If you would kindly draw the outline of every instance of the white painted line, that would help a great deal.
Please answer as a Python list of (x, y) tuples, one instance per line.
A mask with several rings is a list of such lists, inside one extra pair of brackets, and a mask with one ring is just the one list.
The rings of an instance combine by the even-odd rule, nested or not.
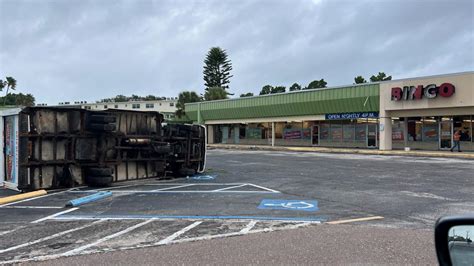
[(214, 192), (228, 190), (230, 189), (242, 187), (248, 185), (246, 184), (241, 184), (243, 185), (238, 185), (224, 188), (213, 190), (211, 191)]
[(245, 228), (243, 228), (240, 232), (240, 233), (245, 234), (246, 234), (256, 225), (257, 221), (250, 221)]
[[(225, 190), (221, 191), (207, 190), (166, 190), (162, 191), (142, 190), (123, 190), (119, 191), (112, 191), (113, 194), (117, 194), (144, 193), (154, 194), (167, 193), (262, 193), (266, 194), (271, 193), (281, 193), (279, 192), (274, 192), (265, 190), (265, 191), (259, 190), (261, 191), (243, 191)], [(91, 193), (95, 191), (87, 191)], [(75, 193), (77, 192), (73, 192), (71, 193)]]
[(358, 218), (354, 219), (342, 220), (326, 222), (328, 224), (342, 224), (356, 222), (368, 221), (375, 220), (384, 219), (384, 217), (380, 216), (369, 216), (371, 217)]
[(92, 243), (82, 246), (61, 254), (61, 256), (68, 256), (76, 254), (84, 250), (97, 245), (101, 243), (114, 238), (120, 236), (138, 228), (147, 224), (153, 221), (155, 219), (150, 219), (143, 222), (130, 227), (126, 229), (100, 239)]
[(252, 186), (265, 190), (275, 193), (282, 193), (280, 192), (279, 191), (268, 188), (261, 186), (249, 183), (248, 185)]
[(201, 221), (197, 221), (192, 224), (178, 231), (164, 239), (158, 242), (157, 245), (165, 245), (171, 242), (175, 239), (181, 235), (197, 226), (203, 222)]
[[(153, 219), (161, 221), (174, 221), (178, 220), (195, 221), (212, 221), (221, 220), (237, 222), (248, 222), (250, 219), (228, 218), (205, 218), (201, 217), (193, 218), (185, 218), (163, 217), (165, 218), (157, 217), (119, 217), (115, 216), (111, 217), (92, 217), (70, 216), (60, 216), (52, 218), (52, 220), (70, 221), (93, 220), (103, 219), (110, 220), (118, 220), (116, 221), (125, 220), (144, 220)], [(254, 220), (265, 222), (277, 222), (294, 223), (298, 223), (302, 222), (310, 224), (321, 224), (322, 222), (317, 220), (313, 221), (287, 220), (289, 219), (263, 219), (259, 220), (258, 218)]]
[(0, 236), (8, 234), (16, 231), (20, 229), (24, 228), (24, 226), (19, 226), (21, 227), (18, 227), (14, 229), (1, 232), (0, 231)]
[(2, 208), (16, 208), (33, 209), (61, 209), (65, 207), (63, 206), (6, 206)]
[(60, 212), (54, 214), (37, 220), (30, 222), (33, 223), (38, 223), (46, 220), (51, 219), (57, 216), (74, 211), (80, 208), (76, 207), (74, 208), (73, 208)]
[(169, 244), (181, 243), (186, 242), (190, 242), (202, 240), (208, 240), (212, 239), (225, 237), (234, 236), (244, 235), (248, 233), (252, 233), (269, 232), (278, 231), (286, 229), (295, 229), (301, 227), (306, 226), (310, 224), (305, 222), (306, 223), (301, 223), (284, 227), (271, 228), (267, 228), (255, 230), (250, 231), (246, 233), (238, 232), (229, 233), (213, 235), (203, 236), (198, 237), (181, 239), (173, 241)]
[(75, 228), (71, 229), (55, 234), (45, 237), (32, 241), (21, 244), (16, 246), (10, 247), (6, 249), (0, 250), (0, 254), (3, 253), (21, 248), (39, 243), (45, 241), (59, 237), (63, 235), (67, 234), (89, 227), (93, 225), (101, 222), (105, 220), (100, 220)]
[(173, 189), (187, 187), (196, 185), (194, 184), (187, 184), (185, 185), (174, 186), (170, 187), (164, 188), (159, 189), (151, 190), (152, 192), (161, 191), (171, 190)]
[[(240, 232), (233, 232), (235, 233), (230, 233), (214, 235), (197, 237), (191, 238), (186, 238), (172, 241), (169, 244), (181, 243), (186, 242), (190, 242), (202, 240), (207, 240), (232, 236), (236, 236), (245, 235)], [(33, 261), (35, 262), (49, 260), (64, 257), (64, 255), (60, 254), (53, 255), (46, 255), (23, 259), (18, 259), (6, 261), (1, 261), (0, 264), (15, 264)], [(293, 225), (280, 227), (259, 229), (255, 230), (249, 231), (249, 234), (265, 232), (279, 231), (289, 229), (294, 229), (312, 224), (308, 222), (304, 222), (296, 224)], [(132, 246), (107, 249), (107, 252), (116, 251), (130, 250), (140, 248), (152, 247), (159, 246), (164, 244), (153, 243), (151, 244), (141, 244)], [(103, 250), (89, 250), (91, 251), (81, 253), (84, 254), (92, 254), (101, 252)]]

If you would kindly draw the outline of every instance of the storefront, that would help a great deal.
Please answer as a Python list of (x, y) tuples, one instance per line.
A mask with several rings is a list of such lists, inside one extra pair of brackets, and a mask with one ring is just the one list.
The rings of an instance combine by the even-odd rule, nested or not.
[(461, 148), (466, 151), (474, 150), (472, 133), (474, 116), (474, 93), (473, 82), (474, 72), (469, 72), (431, 77), (419, 78), (310, 90), (269, 95), (187, 104), (185, 110), (188, 119), (207, 126), (209, 143), (285, 146), (310, 146), (333, 147), (396, 149), (420, 149), (427, 150), (450, 149), (453, 143), (453, 132), (462, 128)]
[(380, 149), (385, 150), (404, 148), (430, 150), (449, 150), (453, 145), (455, 131), (461, 131), (460, 144), (462, 151), (474, 151), (473, 137), (474, 105), (474, 73), (462, 73), (421, 78), (407, 79), (380, 83)]

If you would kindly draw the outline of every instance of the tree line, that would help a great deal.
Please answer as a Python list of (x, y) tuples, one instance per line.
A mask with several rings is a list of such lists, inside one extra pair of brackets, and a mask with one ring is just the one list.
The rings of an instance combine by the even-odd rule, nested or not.
[[(176, 114), (179, 118), (185, 114), (184, 109), (186, 103), (227, 99), (230, 95), (234, 95), (229, 92), (229, 85), (231, 76), (232, 64), (225, 50), (219, 47), (211, 47), (204, 60), (203, 75), (205, 88), (203, 94), (199, 94), (194, 91), (182, 91), (178, 97)], [(303, 87), (299, 84), (295, 82), (288, 88), (289, 92), (322, 88), (327, 88), (327, 82), (323, 79), (311, 81), (308, 85)], [(283, 93), (288, 90), (285, 86), (264, 85), (260, 90), (259, 95), (266, 95), (270, 94)], [(378, 72), (380, 73), (371, 76), (369, 81), (373, 82), (391, 80), (393, 76), (388, 76), (383, 72)], [(365, 78), (359, 75), (354, 78), (354, 84), (361, 84), (367, 82)], [(254, 96), (254, 92), (249, 92), (240, 94), (240, 97), (249, 97)]]
[(5, 95), (0, 98), (0, 103), (4, 106), (9, 106), (13, 105), (18, 106), (35, 106), (35, 99), (32, 94), (14, 93), (8, 92), (12, 90), (16, 90), (17, 84), (16, 79), (8, 75), (4, 80), (0, 78), (0, 93), (5, 89)]

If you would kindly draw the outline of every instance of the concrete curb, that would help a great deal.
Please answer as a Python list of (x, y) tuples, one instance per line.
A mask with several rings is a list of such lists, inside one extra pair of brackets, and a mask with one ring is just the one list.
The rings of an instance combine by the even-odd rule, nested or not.
[(45, 195), (47, 194), (47, 191), (45, 190), (39, 190), (37, 191), (36, 191), (14, 195), (0, 198), (0, 205), (17, 201), (34, 197)]
[(276, 147), (260, 145), (256, 145), (214, 144), (208, 144), (208, 149), (222, 149), (245, 150), (255, 150), (278, 151), (308, 152), (330, 153), (349, 154), (381, 155), (394, 156), (426, 157), (441, 158), (448, 158), (465, 159), (474, 160), (474, 153), (453, 153), (447, 152), (425, 151), (418, 151), (414, 150), (410, 151), (394, 150), (388, 151), (364, 149), (329, 148), (317, 147), (299, 147), (277, 146)]

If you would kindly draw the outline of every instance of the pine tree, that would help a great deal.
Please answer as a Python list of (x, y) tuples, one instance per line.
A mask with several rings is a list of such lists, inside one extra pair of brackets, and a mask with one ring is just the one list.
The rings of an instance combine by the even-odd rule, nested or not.
[(229, 89), (230, 78), (233, 76), (230, 73), (232, 66), (231, 62), (228, 58), (226, 51), (218, 47), (212, 47), (209, 51), (204, 62), (205, 63), (203, 72), (206, 90), (207, 91), (213, 87), (218, 87), (222, 88), (226, 90)]

